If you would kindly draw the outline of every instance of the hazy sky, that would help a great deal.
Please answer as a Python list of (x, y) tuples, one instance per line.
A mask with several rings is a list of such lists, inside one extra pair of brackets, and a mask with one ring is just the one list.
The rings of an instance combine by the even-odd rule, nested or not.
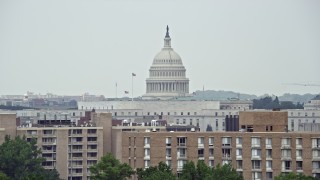
[(314, 83), (320, 85), (320, 0), (314, 0), (297, 1), (291, 0), (270, 0), (266, 1), (248, 0), (195, 1), (178, 0), (39, 0), (21, 1), (0, 0), (0, 94), (23, 94), (29, 91), (44, 94), (49, 92), (57, 94), (78, 95), (88, 92), (92, 94), (102, 94), (108, 97), (115, 97), (116, 92), (115, 83), (118, 83), (118, 96), (123, 96), (125, 90), (131, 91), (131, 72), (138, 74), (134, 79), (134, 96), (145, 94), (145, 80), (154, 57), (162, 48), (166, 25), (169, 25), (173, 48), (180, 55), (187, 70), (187, 76), (190, 80), (190, 92), (204, 89), (219, 90), (228, 90), (259, 95), (266, 93), (280, 95), (286, 92), (303, 94), (320, 92), (320, 86), (303, 86), (283, 85), (283, 83)]

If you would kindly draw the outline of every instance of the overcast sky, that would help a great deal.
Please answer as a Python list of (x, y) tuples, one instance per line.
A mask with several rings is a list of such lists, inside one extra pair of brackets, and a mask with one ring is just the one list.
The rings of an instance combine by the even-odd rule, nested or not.
[(0, 94), (23, 94), (29, 91), (44, 94), (49, 92), (64, 95), (78, 95), (88, 92), (92, 94), (101, 94), (107, 97), (115, 97), (116, 91), (115, 84), (118, 84), (118, 97), (123, 95), (125, 90), (131, 91), (131, 72), (138, 74), (134, 79), (134, 96), (140, 96), (145, 93), (145, 80), (154, 57), (162, 48), (166, 25), (169, 25), (173, 48), (180, 55), (187, 70), (187, 76), (190, 80), (190, 92), (203, 89), (208, 90), (228, 90), (259, 95), (266, 93), (280, 95), (286, 92), (299, 94), (320, 92), (320, 86), (306, 86), (284, 85), (283, 83), (320, 84), (320, 0), (297, 1), (289, 0), (270, 0), (266, 1), (246, 0), (197, 1), (177, 0), (55, 0), (48, 1), (40, 0), (0, 0)]

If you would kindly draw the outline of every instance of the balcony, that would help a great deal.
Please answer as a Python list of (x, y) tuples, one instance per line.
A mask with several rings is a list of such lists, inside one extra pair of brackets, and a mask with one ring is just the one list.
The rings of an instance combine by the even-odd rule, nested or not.
[(283, 172), (292, 172), (292, 171), (291, 167), (285, 167), (280, 170)]
[(257, 166), (252, 166), (252, 171), (261, 171), (261, 166), (255, 165)]
[(69, 159), (76, 160), (83, 160), (83, 159), (82, 155), (81, 157), (73, 157)]
[(281, 160), (291, 160), (292, 159), (291, 156), (281, 156)]
[(166, 160), (171, 160), (171, 155), (166, 155)]
[(222, 154), (222, 159), (225, 160), (231, 160), (232, 159), (230, 154)]
[(82, 177), (83, 175), (82, 171), (81, 173), (72, 172), (74, 173), (69, 173), (69, 177), (72, 176), (73, 177), (78, 176)]
[(43, 134), (43, 137), (56, 137), (56, 134), (54, 133), (51, 133), (47, 134)]
[(320, 167), (316, 167), (312, 169), (312, 173), (320, 173)]
[(251, 160), (261, 160), (261, 156), (259, 155), (252, 155), (251, 158)]
[(262, 146), (259, 144), (251, 144), (251, 147), (254, 148), (260, 148)]
[(150, 148), (150, 144), (146, 144), (145, 143), (144, 148)]
[(97, 152), (99, 150), (97, 149), (87, 149), (87, 152)]
[(83, 141), (73, 141), (69, 142), (69, 145), (79, 145), (83, 144)]
[(87, 141), (88, 144), (92, 145), (93, 144), (97, 144), (99, 142), (95, 141)]
[(69, 152), (83, 152), (83, 149), (69, 149)]
[(70, 164), (72, 165), (68, 165), (69, 170), (70, 169), (75, 168), (83, 168), (83, 165), (81, 164)]
[(270, 144), (266, 144), (266, 149), (272, 149), (272, 145)]
[(90, 160), (97, 160), (97, 157), (95, 156), (88, 156), (87, 159)]
[(45, 141), (47, 142), (42, 142), (43, 145), (56, 145), (56, 141)]
[(282, 144), (281, 147), (281, 149), (291, 149), (291, 145), (289, 144)]
[(198, 154), (198, 159), (200, 160), (204, 160), (204, 154)]

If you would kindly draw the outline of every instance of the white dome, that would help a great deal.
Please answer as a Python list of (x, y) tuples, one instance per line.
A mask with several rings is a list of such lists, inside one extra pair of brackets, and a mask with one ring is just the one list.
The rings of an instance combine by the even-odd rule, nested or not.
[(155, 57), (153, 61), (153, 65), (158, 64), (156, 65), (163, 64), (176, 64), (182, 65), (182, 61), (180, 56), (171, 48), (163, 48)]

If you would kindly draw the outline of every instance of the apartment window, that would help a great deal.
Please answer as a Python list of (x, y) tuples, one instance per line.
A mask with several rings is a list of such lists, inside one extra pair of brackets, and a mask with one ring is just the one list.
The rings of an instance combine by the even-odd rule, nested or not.
[(188, 112), (187, 115), (190, 115), (190, 112)]
[(222, 166), (226, 164), (231, 164), (231, 161), (229, 160), (222, 160)]
[(257, 169), (261, 169), (261, 161), (259, 160), (252, 160), (252, 169), (257, 170)]
[(272, 172), (266, 172), (266, 180), (273, 180), (273, 177)]
[(168, 112), (167, 115), (170, 115), (170, 112)]
[(186, 144), (187, 140), (186, 142), (187, 138), (185, 137), (177, 137), (177, 146), (186, 146)]
[(222, 157), (226, 158), (230, 158), (231, 156), (231, 149), (222, 149)]
[(218, 119), (216, 119), (216, 131), (218, 131)]
[(144, 161), (145, 167), (145, 168), (149, 168), (150, 166), (150, 160), (146, 160)]
[(186, 124), (186, 119), (183, 119), (183, 124)]
[(272, 138), (266, 138), (266, 148), (271, 148), (272, 146)]
[(296, 150), (296, 159), (302, 159), (302, 150), (300, 149), (301, 150)]
[(282, 170), (291, 170), (291, 161), (282, 161)]
[(144, 154), (145, 158), (150, 158), (150, 150), (151, 149), (147, 148), (145, 149), (144, 150)]
[(150, 148), (150, 137), (144, 137), (144, 146), (149, 146)]
[(87, 141), (90, 142), (96, 142), (97, 141), (97, 137), (87, 137)]
[(218, 116), (218, 112), (215, 112), (215, 116)]
[(316, 138), (312, 139), (312, 148), (319, 148), (320, 146), (320, 138)]
[(236, 140), (236, 146), (241, 147), (242, 145), (242, 137), (237, 137)]
[(242, 160), (237, 160), (236, 163), (236, 168), (238, 169), (242, 169)]
[(182, 169), (184, 165), (184, 163), (185, 165), (187, 161), (185, 160), (177, 160), (177, 168), (178, 170), (182, 170)]
[(170, 160), (166, 160), (166, 165), (169, 167), (173, 166), (172, 165), (172, 161)]
[(209, 149), (209, 157), (214, 157), (214, 149)]
[(194, 120), (190, 119), (190, 125), (193, 125), (193, 121)]
[(297, 148), (301, 148), (302, 146), (302, 138), (296, 138), (296, 146)]
[(261, 149), (252, 149), (252, 158), (261, 158)]
[(294, 120), (292, 118), (291, 123), (291, 131), (294, 131)]
[(176, 124), (179, 124), (179, 119), (176, 119)]
[(89, 134), (96, 134), (97, 133), (97, 129), (88, 129), (87, 132)]
[(209, 167), (213, 167), (214, 165), (214, 160), (209, 160), (209, 165), (208, 163)]
[(291, 145), (291, 138), (282, 138), (282, 139), (281, 143), (282, 147), (290, 147)]
[(166, 151), (166, 158), (171, 158), (171, 148), (167, 148)]
[(303, 170), (303, 161), (296, 161), (296, 169), (299, 170)]
[(262, 173), (260, 172), (252, 172), (252, 180), (261, 180), (262, 179), (261, 176), (262, 178)]
[(272, 170), (272, 161), (271, 160), (267, 160), (266, 163), (266, 170)]
[(242, 158), (242, 149), (236, 149), (236, 157), (238, 158)]
[(272, 149), (267, 149), (266, 152), (266, 158), (272, 158)]
[(320, 158), (320, 150), (313, 150), (312, 153), (312, 157), (315, 158)]
[(260, 147), (260, 138), (256, 137), (252, 138), (251, 139), (251, 146), (254, 147)]
[(197, 125), (195, 126), (199, 127), (199, 119), (196, 119), (196, 120)]
[(204, 137), (198, 137), (198, 147), (204, 147)]
[(154, 115), (157, 115), (156, 111), (155, 113), (154, 111)]
[(204, 156), (204, 149), (202, 148), (200, 149), (198, 149), (198, 158), (203, 158)]
[(209, 137), (209, 147), (213, 147), (214, 145), (214, 137)]
[(170, 137), (166, 137), (166, 146), (169, 147), (170, 146), (171, 148), (171, 144), (172, 138)]
[(319, 161), (316, 161), (312, 162), (313, 169), (315, 170), (319, 170), (320, 168), (320, 162)]
[(181, 115), (183, 115), (183, 112), (181, 112)]
[(186, 158), (186, 149), (184, 148), (178, 148), (177, 151), (177, 157), (180, 158)]
[(222, 137), (222, 146), (231, 146), (231, 137)]
[(283, 150), (281, 150), (281, 154), (283, 158), (291, 158), (291, 150), (285, 149)]

